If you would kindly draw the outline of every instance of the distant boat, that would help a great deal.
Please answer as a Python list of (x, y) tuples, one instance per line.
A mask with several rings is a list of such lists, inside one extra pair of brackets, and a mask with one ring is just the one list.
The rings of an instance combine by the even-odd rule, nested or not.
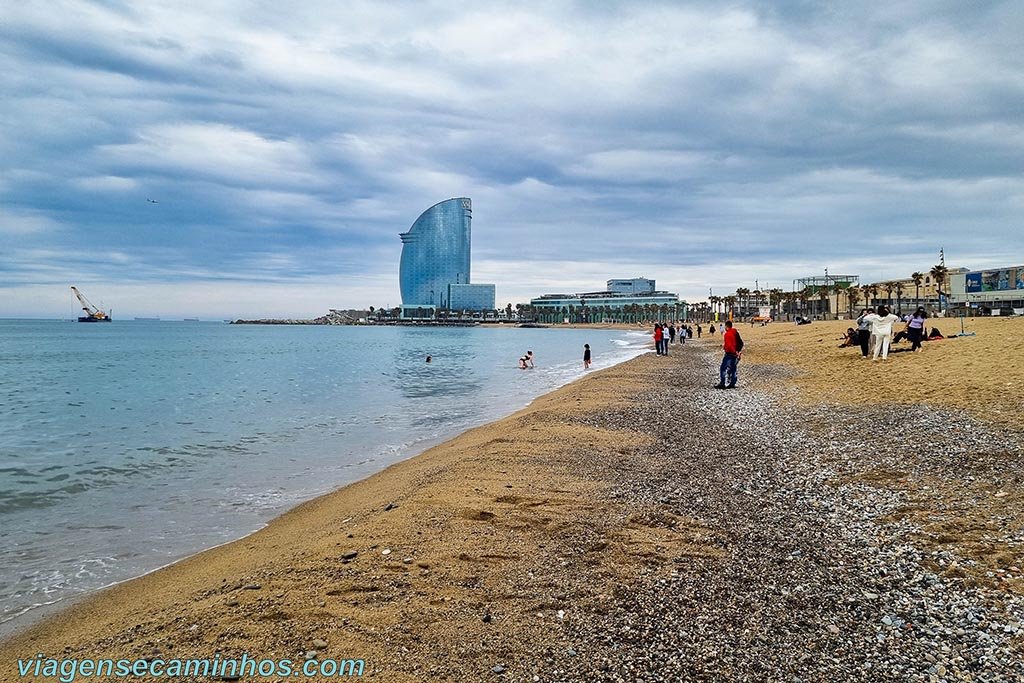
[(160, 321), (160, 317), (135, 317), (134, 320), (137, 321)]
[(110, 322), (112, 319), (112, 311), (108, 313), (92, 305), (81, 293), (75, 286), (71, 286), (71, 289), (82, 306), (82, 309), (87, 315), (78, 317), (78, 322)]
[(185, 318), (184, 321), (189, 322), (198, 322), (201, 320), (198, 318)]

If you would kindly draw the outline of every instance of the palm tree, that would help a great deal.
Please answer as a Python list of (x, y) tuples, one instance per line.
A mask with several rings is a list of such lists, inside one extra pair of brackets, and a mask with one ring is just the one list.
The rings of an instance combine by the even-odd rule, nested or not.
[(891, 309), (891, 305), (892, 293), (895, 289), (895, 283), (891, 281), (886, 282), (882, 283), (882, 287), (887, 294), (886, 303), (887, 308)]
[(731, 319), (734, 317), (737, 298), (735, 295), (731, 295), (724, 298), (724, 302), (727, 315), (727, 319)]
[(920, 286), (923, 280), (924, 276), (921, 272), (915, 272), (911, 274), (911, 278), (914, 284), (916, 289), (915, 294), (916, 305), (920, 307)]
[(798, 296), (796, 292), (791, 291), (783, 293), (783, 298), (786, 304), (786, 311), (787, 321), (791, 321), (791, 315), (793, 312), (794, 305), (797, 300)]
[(771, 288), (768, 293), (768, 299), (770, 310), (773, 315), (777, 315), (779, 306), (783, 300), (783, 293), (781, 289), (777, 288)]
[(901, 307), (902, 295), (905, 290), (905, 284), (901, 281), (897, 281), (895, 284), (895, 289), (897, 297), (897, 313), (901, 313)]
[(822, 316), (822, 320), (826, 318), (827, 304), (829, 296), (829, 285), (824, 285), (817, 288), (817, 293), (820, 303), (820, 312)]
[(797, 293), (797, 297), (800, 302), (800, 309), (802, 314), (806, 316), (806, 312), (812, 291), (810, 285), (806, 286)]
[(846, 290), (846, 294), (848, 306), (848, 314), (852, 319), (854, 316), (855, 309), (860, 299), (861, 291), (856, 287), (851, 286)]
[(939, 310), (942, 311), (943, 291), (943, 284), (946, 280), (948, 273), (947, 266), (939, 264), (932, 267), (930, 274), (936, 283), (937, 289), (939, 296)]
[(841, 309), (840, 302), (840, 296), (846, 291), (847, 287), (842, 284), (838, 282), (834, 282), (831, 288), (836, 297), (836, 309), (835, 313), (838, 320), (838, 314)]
[(865, 304), (869, 306), (873, 306), (873, 302), (877, 299), (879, 288), (877, 284), (869, 284), (863, 288), (866, 296), (865, 299)]
[(736, 298), (739, 302), (739, 317), (743, 316), (745, 312), (745, 303), (749, 302), (750, 289), (742, 287), (736, 289)]

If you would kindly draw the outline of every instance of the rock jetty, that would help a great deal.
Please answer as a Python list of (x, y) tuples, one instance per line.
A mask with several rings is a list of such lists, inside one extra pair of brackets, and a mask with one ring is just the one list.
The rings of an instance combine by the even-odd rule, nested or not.
[(348, 313), (336, 309), (332, 309), (325, 315), (310, 319), (254, 319), (250, 320), (240, 319), (234, 320), (229, 324), (274, 325), (347, 325), (360, 324), (359, 319)]

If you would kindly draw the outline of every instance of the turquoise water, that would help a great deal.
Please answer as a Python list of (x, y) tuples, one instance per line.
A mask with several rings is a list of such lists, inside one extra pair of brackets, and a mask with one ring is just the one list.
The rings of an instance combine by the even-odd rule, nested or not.
[[(515, 411), (537, 396), (582, 375), (582, 346), (590, 343), (598, 369), (644, 353), (649, 337), (642, 333), (605, 330), (277, 326), (236, 326), (219, 323), (128, 321), (86, 325), (65, 321), (0, 321), (0, 624), (45, 605), (138, 575), (196, 551), (240, 537), (296, 503), (361, 478), (456, 433)], [(537, 369), (522, 372), (516, 361), (528, 348), (535, 352)]]

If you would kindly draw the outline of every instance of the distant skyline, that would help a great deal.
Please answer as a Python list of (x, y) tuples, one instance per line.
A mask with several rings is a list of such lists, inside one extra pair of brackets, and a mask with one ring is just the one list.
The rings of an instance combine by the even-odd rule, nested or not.
[(933, 265), (944, 247), (947, 265), (977, 268), (1024, 263), (1024, 3), (901, 2), (884, 4), (779, 2), (489, 3), (484, 8), (451, 2), (308, 2), (296, 7), (262, 2), (29, 1), (0, 6), (0, 317), (67, 317), (74, 311), (71, 283), (124, 317), (308, 317), (339, 307), (398, 305), (399, 238), (426, 207), (455, 196), (473, 198), (473, 280), (496, 283), (498, 308), (550, 292), (592, 291), (610, 278), (645, 276), (692, 302), (759, 283), (788, 288), (793, 279), (824, 272), (859, 274), (863, 282), (901, 277)]

